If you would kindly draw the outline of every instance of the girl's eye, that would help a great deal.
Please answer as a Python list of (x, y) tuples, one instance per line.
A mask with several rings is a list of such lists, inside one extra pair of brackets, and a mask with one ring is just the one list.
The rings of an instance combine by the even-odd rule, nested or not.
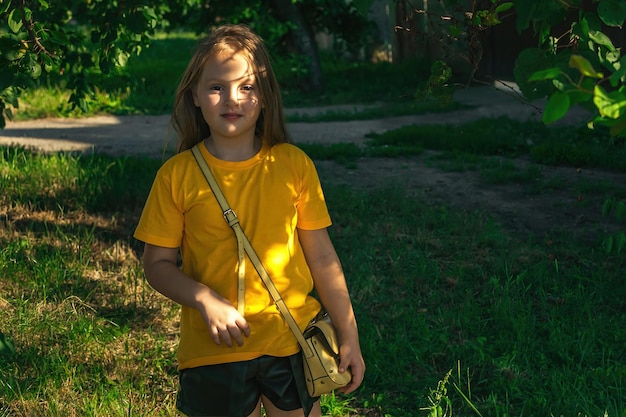
[(255, 88), (251, 85), (245, 85), (241, 87), (242, 91), (253, 91), (254, 89)]
[(215, 86), (211, 86), (210, 89), (212, 91), (222, 91), (222, 87), (218, 85), (213, 85)]

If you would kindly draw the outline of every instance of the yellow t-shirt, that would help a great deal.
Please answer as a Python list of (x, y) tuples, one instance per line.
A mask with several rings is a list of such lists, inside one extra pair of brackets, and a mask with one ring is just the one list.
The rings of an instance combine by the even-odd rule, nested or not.
[[(201, 150), (231, 207), (237, 215), (241, 225), (297, 322), (302, 330), (320, 309), (319, 302), (309, 295), (313, 288), (313, 281), (297, 236), (297, 229), (314, 230), (328, 227), (331, 223), (314, 163), (298, 148), (287, 143), (270, 147), (266, 145), (251, 159), (240, 162), (223, 161), (213, 157), (202, 144)], [(167, 160), (158, 172), (134, 235), (139, 240), (158, 246), (181, 249), (182, 269), (188, 276), (204, 283), (237, 306), (237, 244), (233, 231), (224, 220), (221, 209), (191, 152), (185, 151)], [(299, 347), (295, 338), (274, 304), (268, 292), (250, 260), (246, 256), (245, 301), (245, 317), (250, 326), (251, 333), (242, 347), (217, 346), (211, 339), (207, 326), (197, 310), (183, 306), (181, 314), (181, 333), (178, 354), (179, 369), (253, 359), (262, 355), (287, 356), (299, 352)]]

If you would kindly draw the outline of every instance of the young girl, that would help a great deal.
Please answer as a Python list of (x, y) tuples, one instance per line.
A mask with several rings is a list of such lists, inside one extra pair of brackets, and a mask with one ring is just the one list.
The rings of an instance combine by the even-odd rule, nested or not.
[[(243, 25), (223, 25), (200, 43), (185, 72), (178, 88), (171, 123), (179, 138), (178, 154), (166, 161), (157, 174), (135, 234), (145, 244), (144, 261), (145, 274), (152, 287), (182, 306), (178, 360), (181, 381), (176, 407), (189, 416), (261, 416), (261, 404), (269, 417), (284, 416), (321, 415), (318, 398), (310, 398), (306, 390), (298, 343), (274, 304), (261, 279), (249, 260), (245, 273), (245, 296), (238, 302), (238, 260), (236, 239), (189, 148), (198, 143), (225, 196), (298, 324), (303, 329), (322, 307), (310, 294), (314, 287), (337, 329), (340, 340), (340, 372), (351, 369), (352, 382), (339, 391), (349, 393), (358, 388), (363, 379), (365, 367), (359, 344), (357, 327), (342, 268), (326, 229), (331, 223), (315, 168), (311, 160), (292, 144), (284, 122), (281, 97), (265, 46), (259, 37)], [(182, 268), (178, 263), (179, 251), (182, 258)]]

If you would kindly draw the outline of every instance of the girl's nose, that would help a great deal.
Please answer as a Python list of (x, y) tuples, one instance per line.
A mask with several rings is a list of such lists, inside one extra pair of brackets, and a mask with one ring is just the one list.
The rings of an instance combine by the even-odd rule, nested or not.
[(224, 96), (225, 102), (226, 104), (231, 105), (236, 105), (239, 103), (240, 99), (239, 94), (239, 90), (236, 88), (232, 89), (227, 89), (224, 91), (225, 97)]

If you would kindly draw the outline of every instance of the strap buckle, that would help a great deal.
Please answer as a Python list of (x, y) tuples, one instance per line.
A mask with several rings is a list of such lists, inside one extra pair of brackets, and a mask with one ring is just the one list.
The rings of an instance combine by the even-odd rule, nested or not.
[(232, 227), (233, 224), (238, 223), (238, 218), (235, 212), (230, 208), (229, 208), (223, 212), (223, 216), (226, 222)]

